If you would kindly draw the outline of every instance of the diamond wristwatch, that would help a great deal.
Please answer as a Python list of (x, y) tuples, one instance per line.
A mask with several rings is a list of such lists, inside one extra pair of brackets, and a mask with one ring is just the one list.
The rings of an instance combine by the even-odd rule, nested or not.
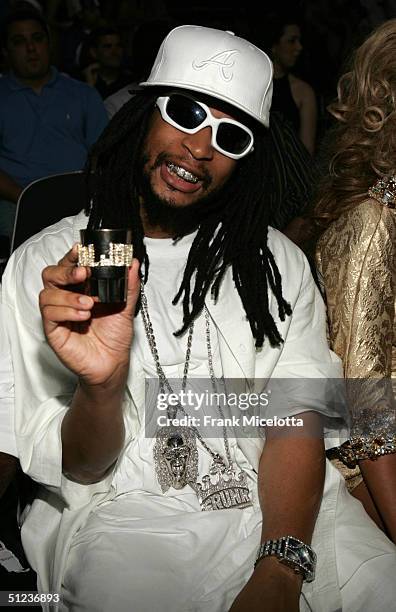
[(272, 555), (276, 556), (280, 562), (294, 569), (296, 573), (302, 574), (304, 581), (311, 582), (315, 579), (316, 555), (312, 548), (297, 538), (292, 536), (285, 536), (275, 540), (269, 540), (261, 544), (258, 551), (254, 567), (265, 557)]

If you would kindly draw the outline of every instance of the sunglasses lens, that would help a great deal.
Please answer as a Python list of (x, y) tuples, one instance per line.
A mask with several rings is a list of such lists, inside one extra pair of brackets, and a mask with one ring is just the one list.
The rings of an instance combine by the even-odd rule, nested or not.
[[(182, 129), (189, 130), (196, 130), (207, 118), (207, 112), (199, 103), (186, 96), (176, 94), (172, 94), (168, 99), (166, 105), (166, 113), (170, 119)], [(217, 124), (218, 126), (216, 137), (217, 146), (226, 154), (239, 155), (243, 155), (252, 143), (252, 136), (243, 128), (224, 120)]]
[(217, 145), (227, 152), (238, 155), (245, 151), (251, 143), (251, 138), (250, 134), (241, 128), (235, 125), (227, 123), (221, 123), (218, 128), (217, 135)]
[(171, 119), (181, 127), (187, 129), (194, 129), (200, 125), (206, 118), (207, 114), (203, 108), (192, 100), (184, 96), (180, 96), (176, 94), (169, 97), (166, 108), (166, 112)]

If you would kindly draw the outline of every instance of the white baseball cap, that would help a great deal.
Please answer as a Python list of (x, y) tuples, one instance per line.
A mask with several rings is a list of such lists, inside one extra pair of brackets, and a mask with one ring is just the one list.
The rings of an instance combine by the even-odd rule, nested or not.
[(267, 127), (269, 126), (269, 114), (272, 96), (273, 67), (269, 57), (260, 49), (246, 40), (235, 35), (231, 32), (200, 26), (184, 25), (173, 29), (162, 42), (149, 77), (139, 86), (163, 86), (180, 88), (200, 92), (226, 102), (246, 113)]

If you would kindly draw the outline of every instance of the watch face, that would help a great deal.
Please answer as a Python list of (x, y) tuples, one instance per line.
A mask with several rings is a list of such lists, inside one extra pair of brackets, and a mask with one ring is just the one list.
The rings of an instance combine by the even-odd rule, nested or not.
[(309, 548), (298, 540), (294, 538), (289, 537), (286, 544), (288, 553), (288, 557), (297, 561), (301, 563), (312, 563), (314, 560), (313, 556), (310, 552)]
[(289, 565), (294, 567), (295, 571), (299, 571), (304, 574), (304, 578), (308, 580), (312, 580), (314, 576), (314, 572), (316, 560), (316, 556), (313, 550), (302, 542), (296, 538), (290, 536), (286, 538), (284, 555), (284, 561)]
[(312, 563), (313, 561), (313, 560), (307, 548), (300, 550), (300, 557), (303, 562), (308, 563)]

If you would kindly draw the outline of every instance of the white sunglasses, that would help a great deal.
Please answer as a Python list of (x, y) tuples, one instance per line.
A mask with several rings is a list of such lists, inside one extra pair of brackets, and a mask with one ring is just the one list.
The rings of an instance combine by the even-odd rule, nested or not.
[(212, 132), (211, 143), (212, 147), (229, 158), (236, 160), (241, 158), (248, 154), (253, 148), (254, 139), (252, 131), (242, 124), (230, 118), (217, 118), (212, 115), (208, 106), (183, 94), (174, 93), (168, 96), (158, 97), (156, 104), (164, 121), (176, 128), (188, 134), (193, 134), (210, 125)]

